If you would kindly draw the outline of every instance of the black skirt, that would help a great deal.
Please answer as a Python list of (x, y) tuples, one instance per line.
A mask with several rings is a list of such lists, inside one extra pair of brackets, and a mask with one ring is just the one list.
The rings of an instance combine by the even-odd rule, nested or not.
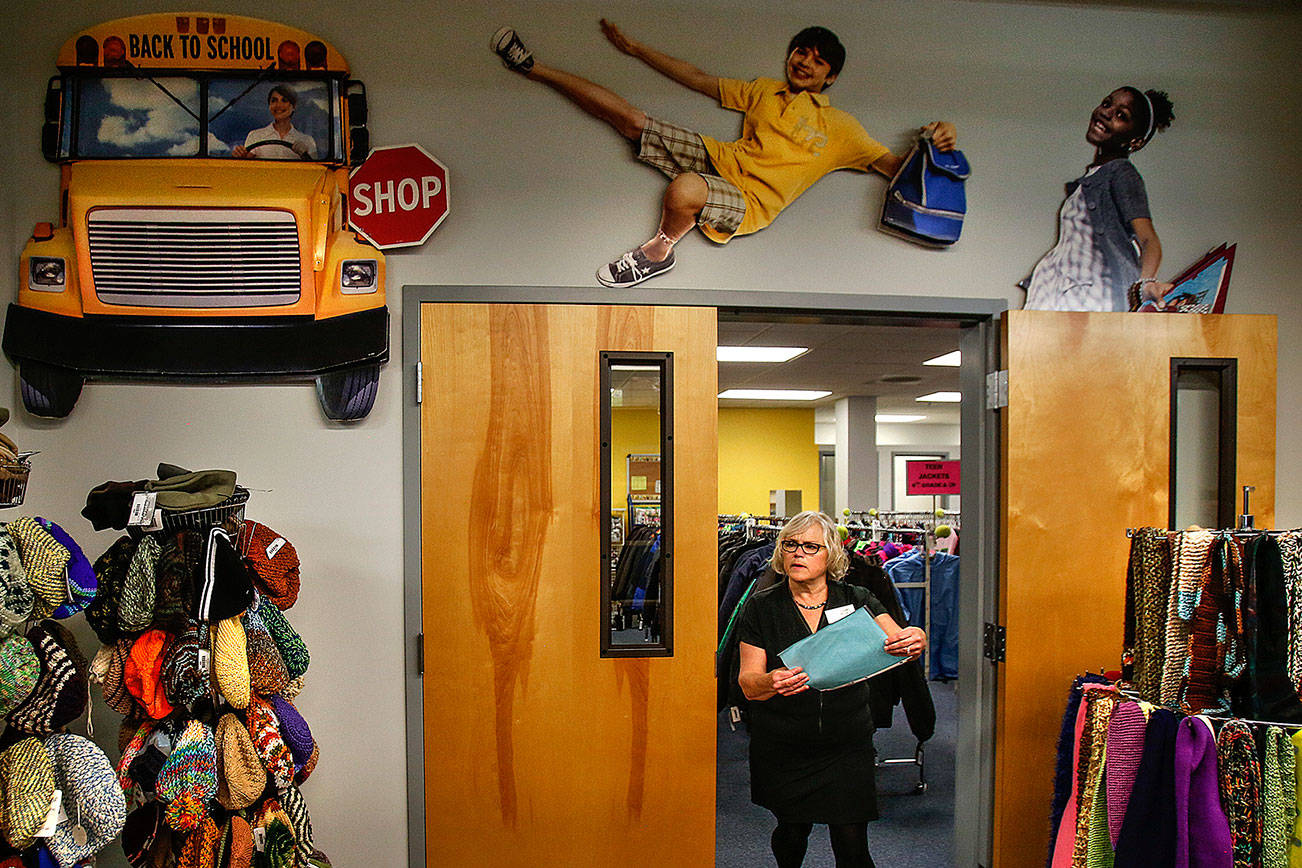
[(875, 782), (875, 760), (871, 738), (809, 743), (780, 742), (757, 737), (752, 733), (749, 750), (752, 801), (772, 812), (780, 822), (839, 824), (867, 822), (878, 819)]

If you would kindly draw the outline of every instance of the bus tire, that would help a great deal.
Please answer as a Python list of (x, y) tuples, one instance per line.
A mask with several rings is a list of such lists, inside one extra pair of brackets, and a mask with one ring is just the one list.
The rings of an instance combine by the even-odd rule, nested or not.
[(319, 375), (315, 381), (318, 398), (326, 417), (335, 421), (356, 421), (365, 418), (373, 407), (378, 390), (380, 367), (377, 363)]
[(63, 418), (69, 415), (80, 395), (85, 380), (75, 371), (30, 360), (20, 360), (19, 367), (21, 398), (26, 411), (35, 416), (49, 418)]

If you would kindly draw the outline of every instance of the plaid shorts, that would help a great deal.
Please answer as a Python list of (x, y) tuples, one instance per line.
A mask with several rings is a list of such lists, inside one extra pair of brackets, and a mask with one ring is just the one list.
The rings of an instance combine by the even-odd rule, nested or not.
[(698, 224), (709, 226), (717, 232), (730, 236), (739, 229), (746, 211), (745, 199), (740, 189), (716, 173), (700, 135), (691, 130), (649, 117), (641, 135), (638, 159), (658, 169), (672, 179), (685, 172), (697, 173), (705, 180), (708, 190), (706, 202), (698, 217)]

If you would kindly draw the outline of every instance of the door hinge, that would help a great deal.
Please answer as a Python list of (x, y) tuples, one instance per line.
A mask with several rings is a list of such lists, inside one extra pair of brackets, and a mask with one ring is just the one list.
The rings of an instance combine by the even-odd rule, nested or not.
[(423, 676), (425, 666), (424, 663), (424, 637), (423, 632), (416, 635), (416, 668), (418, 676)]
[(415, 400), (418, 405), (422, 403), (423, 395), (423, 363), (417, 362), (415, 366)]
[(986, 375), (986, 409), (1000, 409), (1008, 407), (1008, 370), (1000, 370), (991, 372)]
[(983, 651), (983, 656), (994, 663), (1005, 663), (1006, 637), (1006, 628), (1001, 625), (987, 622), (984, 626)]

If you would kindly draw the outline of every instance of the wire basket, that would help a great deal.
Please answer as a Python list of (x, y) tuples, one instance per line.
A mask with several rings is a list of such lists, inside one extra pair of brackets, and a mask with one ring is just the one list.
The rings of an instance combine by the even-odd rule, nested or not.
[(179, 511), (162, 510), (162, 524), (164, 533), (185, 530), (202, 530), (221, 524), (233, 533), (237, 532), (243, 523), (245, 507), (249, 498), (249, 491), (245, 488), (236, 486), (232, 495), (215, 506)]
[(0, 461), (0, 508), (10, 508), (20, 506), (23, 502), (30, 472), (30, 456), (37, 453), (20, 453), (15, 459)]

